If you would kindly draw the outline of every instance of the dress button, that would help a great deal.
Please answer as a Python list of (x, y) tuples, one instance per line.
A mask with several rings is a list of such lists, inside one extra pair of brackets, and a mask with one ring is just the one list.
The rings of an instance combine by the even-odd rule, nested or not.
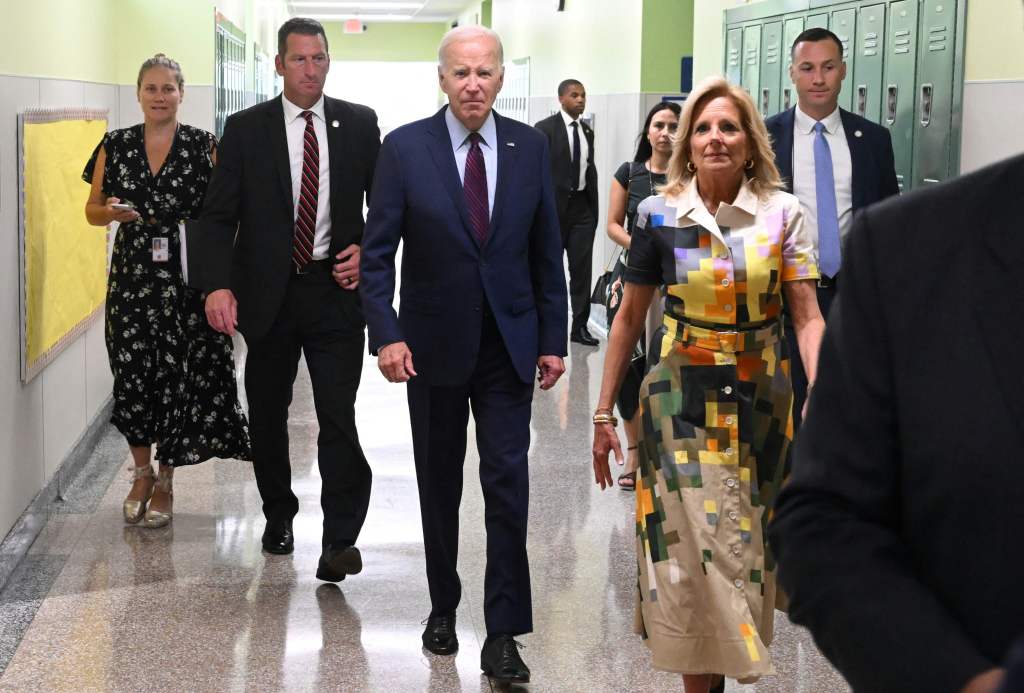
[(732, 553), (737, 556), (741, 554), (741, 550), (740, 546), (736, 545), (732, 547)]
[(721, 284), (726, 287), (728, 287), (730, 284), (730, 280), (727, 278), (726, 278), (722, 280)]
[(738, 514), (734, 511), (730, 511), (728, 514), (729, 519), (734, 521), (738, 519)]
[(743, 581), (739, 579), (735, 579), (733, 585), (738, 589), (742, 589), (743, 587)]
[(723, 251), (719, 254), (719, 258), (724, 260), (728, 259), (729, 255), (727, 251)]
[(723, 307), (724, 311), (729, 312), (731, 312), (733, 308), (732, 304), (725, 304)]
[(725, 421), (727, 425), (733, 425), (736, 419), (732, 416), (728, 416)]
[(730, 478), (725, 481), (726, 485), (730, 488), (734, 488), (736, 485), (736, 480), (732, 478)]
[[(734, 451), (732, 447), (727, 447), (725, 451), (726, 455), (732, 455)], [(732, 422), (727, 420), (727, 424)]]
[(724, 394), (728, 395), (732, 394), (733, 388), (730, 386), (725, 386), (722, 390)]

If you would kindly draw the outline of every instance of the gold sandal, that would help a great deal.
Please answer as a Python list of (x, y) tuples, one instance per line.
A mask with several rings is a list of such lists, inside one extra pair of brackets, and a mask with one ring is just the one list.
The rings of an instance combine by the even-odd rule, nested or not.
[[(127, 524), (137, 524), (143, 517), (146, 512), (148, 503), (154, 492), (156, 484), (154, 482), (145, 498), (141, 500), (132, 500), (126, 499), (123, 503), (123, 515)], [(150, 465), (142, 467), (134, 465), (128, 469), (132, 477), (132, 484), (141, 479), (150, 479), (155, 482), (156, 478)]]
[(168, 508), (167, 512), (154, 510), (152, 505), (146, 510), (143, 523), (146, 528), (157, 528), (166, 526), (171, 522), (173, 515), (172, 511), (173, 503), (173, 489), (172, 485), (173, 477), (173, 467), (161, 464), (159, 470), (154, 488), (154, 494), (158, 491), (168, 494)]

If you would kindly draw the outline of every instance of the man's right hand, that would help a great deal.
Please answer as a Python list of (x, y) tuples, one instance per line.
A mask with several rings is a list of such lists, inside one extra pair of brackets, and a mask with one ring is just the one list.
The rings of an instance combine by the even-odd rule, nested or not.
[(388, 381), (395, 383), (407, 382), (411, 378), (417, 375), (413, 366), (412, 354), (405, 342), (397, 342), (384, 346), (378, 350), (378, 365), (381, 372)]
[(228, 289), (218, 289), (207, 295), (205, 303), (205, 312), (209, 325), (216, 331), (233, 336), (237, 326), (237, 302), (232, 291)]
[(999, 688), (1003, 680), (1005, 673), (1004, 669), (990, 669), (972, 678), (962, 690), (961, 693), (995, 693)]

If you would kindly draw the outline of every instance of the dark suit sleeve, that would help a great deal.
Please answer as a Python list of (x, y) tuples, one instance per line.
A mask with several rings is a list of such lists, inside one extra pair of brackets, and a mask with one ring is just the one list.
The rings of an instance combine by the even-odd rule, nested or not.
[[(899, 410), (902, 393), (894, 389), (890, 334), (885, 315), (887, 302), (877, 286), (884, 260), (874, 251), (871, 223), (878, 223), (880, 233), (889, 229), (870, 210), (857, 216), (848, 243), (838, 307), (832, 310), (820, 355), (819, 374), (797, 445), (791, 478), (780, 493), (770, 531), (770, 541), (779, 561), (779, 579), (790, 598), (791, 620), (809, 628), (821, 650), (857, 690), (874, 693), (957, 692), (971, 677), (992, 666), (973, 646), (955, 619), (917, 577), (912, 553), (901, 534), (902, 495), (916, 493), (902, 483)], [(964, 589), (984, 589), (983, 585), (964, 585)], [(935, 473), (951, 473), (938, 467)]]
[(568, 300), (562, 261), (561, 237), (554, 197), (547, 142), (543, 142), (542, 150), (537, 162), (541, 184), (541, 201), (535, 213), (531, 229), (530, 248), (530, 263), (535, 299), (538, 311), (539, 355), (567, 356)]
[(376, 168), (376, 163), (378, 158), (381, 145), (380, 131), (376, 112), (369, 108), (368, 124), (367, 149), (368, 165), (366, 169), (366, 175), (364, 183), (367, 203), (371, 199), (373, 182)]
[(212, 172), (199, 222), (197, 235), (198, 247), (192, 246), (189, 250), (189, 264), (200, 263), (201, 267), (196, 267), (194, 274), (201, 283), (196, 287), (206, 292), (230, 287), (234, 241), (239, 221), (242, 190), (244, 185), (239, 123), (234, 117), (229, 117), (225, 125), (225, 130), (217, 151), (217, 163)]
[(403, 174), (397, 149), (392, 139), (386, 139), (379, 151), (374, 179), (378, 181), (387, 181), (388, 185), (376, 185), (370, 199), (369, 210), (361, 248), (360, 271), (360, 293), (364, 315), (368, 328), (368, 344), (370, 353), (376, 355), (381, 347), (404, 340), (393, 305), (395, 289), (395, 257), (404, 226), (405, 196)]
[(882, 148), (880, 159), (880, 167), (879, 172), (881, 199), (893, 196), (899, 195), (900, 191), (894, 164), (894, 153), (890, 131), (886, 128), (881, 128), (880, 136)]

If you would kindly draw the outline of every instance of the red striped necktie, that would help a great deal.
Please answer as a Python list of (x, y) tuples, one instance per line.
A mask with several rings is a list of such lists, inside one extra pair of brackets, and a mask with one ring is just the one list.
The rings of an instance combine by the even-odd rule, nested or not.
[(465, 166), (464, 179), (464, 194), (468, 209), (472, 229), (478, 243), (482, 246), (487, 238), (489, 223), (489, 213), (488, 192), (485, 163), (482, 151), (480, 147), (481, 136), (476, 132), (472, 132), (468, 137), (471, 143)]
[(299, 199), (296, 217), (292, 256), (296, 268), (301, 270), (308, 262), (312, 261), (318, 204), (319, 178), (319, 146), (313, 123), (313, 112), (304, 110), (300, 115), (306, 119), (304, 134), (304, 150)]

